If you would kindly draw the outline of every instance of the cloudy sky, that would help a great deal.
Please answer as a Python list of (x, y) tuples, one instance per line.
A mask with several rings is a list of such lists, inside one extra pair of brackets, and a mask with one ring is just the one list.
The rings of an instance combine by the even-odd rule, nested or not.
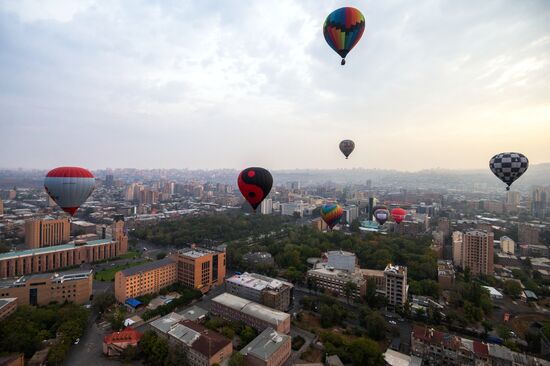
[[(325, 43), (321, 27), (327, 14), (344, 3), (340, 1), (260, 1), (212, 0), (182, 1), (4, 0), (0, 6), (0, 168), (50, 168), (60, 165), (81, 165), (92, 169), (109, 167), (166, 168), (239, 168), (256, 165), (272, 168), (384, 168), (410, 170), (429, 168), (485, 168), (491, 155), (503, 151), (521, 151), (534, 163), (550, 162), (550, 1), (350, 1), (345, 4), (359, 8), (366, 16), (366, 32), (342, 68), (339, 57)], [(356, 150), (347, 161), (338, 152), (338, 142), (346, 137), (356, 141)]]

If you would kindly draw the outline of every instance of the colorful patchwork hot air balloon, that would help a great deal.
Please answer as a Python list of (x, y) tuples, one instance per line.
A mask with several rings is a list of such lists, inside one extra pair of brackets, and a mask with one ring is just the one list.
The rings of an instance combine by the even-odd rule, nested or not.
[(391, 210), (391, 215), (394, 220), (397, 224), (400, 224), (404, 219), (407, 213), (404, 209), (400, 208), (395, 208)]
[(506, 190), (509, 190), (512, 183), (525, 173), (528, 168), (529, 163), (527, 157), (520, 153), (512, 152), (501, 153), (492, 157), (489, 163), (489, 167), (494, 174), (507, 185)]
[(344, 7), (334, 11), (326, 18), (323, 29), (323, 33), (326, 41), (332, 49), (342, 57), (341, 65), (345, 65), (345, 59), (347, 55), (356, 44), (358, 43), (362, 36), (365, 28), (365, 19), (362, 13), (358, 10), (352, 7)]
[(340, 205), (336, 204), (326, 204), (321, 207), (320, 213), (321, 217), (329, 227), (331, 229), (338, 223), (343, 215), (343, 209)]
[(349, 156), (353, 151), (355, 147), (355, 145), (353, 141), (351, 140), (344, 140), (340, 142), (339, 147), (339, 148), (346, 158), (347, 160)]
[(390, 215), (389, 211), (384, 207), (385, 208), (380, 208), (374, 211), (374, 215), (373, 213), (375, 219), (378, 223), (380, 225), (384, 225), (384, 224), (388, 219)]
[(245, 169), (239, 174), (238, 181), (238, 187), (244, 197), (249, 203), (255, 211), (256, 209), (267, 196), (272, 188), (273, 180), (272, 176), (268, 170), (258, 167), (250, 167)]
[(91, 172), (86, 169), (78, 167), (58, 167), (48, 172), (44, 182), (44, 186), (49, 196), (66, 212), (73, 216), (78, 209), (87, 199), (91, 194), (95, 186), (95, 179)]

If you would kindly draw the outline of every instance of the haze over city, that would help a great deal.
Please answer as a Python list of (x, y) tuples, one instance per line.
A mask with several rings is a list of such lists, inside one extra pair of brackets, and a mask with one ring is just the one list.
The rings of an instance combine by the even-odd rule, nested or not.
[[(522, 151), (533, 164), (549, 162), (550, 104), (550, 3), (543, 1), (498, 1), (368, 2), (350, 1), (347, 5), (361, 8), (366, 18), (365, 34), (341, 68), (338, 56), (326, 45), (321, 30), (326, 14), (341, 4), (337, 1), (183, 2), (12, 1), (0, 3), (0, 120), (2, 168), (50, 168), (61, 165), (81, 165), (93, 169), (109, 167), (214, 169), (257, 165), (272, 169), (361, 167), (412, 171), (426, 168), (485, 169), (491, 156), (500, 151)], [(356, 141), (356, 150), (349, 160), (342, 160), (337, 143), (346, 137)]]

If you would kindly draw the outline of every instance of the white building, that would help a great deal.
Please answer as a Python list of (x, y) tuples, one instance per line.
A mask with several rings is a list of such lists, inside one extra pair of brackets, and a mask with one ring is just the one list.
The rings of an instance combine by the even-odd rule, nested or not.
[(388, 304), (392, 307), (400, 308), (404, 305), (407, 300), (408, 296), (407, 271), (407, 268), (403, 266), (393, 265), (391, 263), (386, 266), (384, 273), (386, 288), (386, 296)]
[(463, 233), (459, 231), (454, 231), (452, 235), (452, 246), (453, 264), (456, 266), (462, 267), (462, 255), (463, 237)]
[(295, 212), (296, 213), (298, 213), (302, 218), (304, 210), (306, 206), (303, 201), (295, 201), (297, 202), (283, 203), (281, 205), (281, 213), (282, 215), (293, 216)]
[(500, 247), (502, 252), (505, 253), (510, 254), (514, 254), (515, 252), (515, 241), (510, 238), (506, 236), (504, 236), (500, 238)]
[(266, 215), (272, 214), (273, 212), (273, 202), (271, 198), (269, 198), (262, 201), (260, 207), (260, 213)]
[(350, 252), (339, 250), (335, 251), (331, 251), (327, 252), (328, 263), (326, 264), (330, 267), (332, 267), (335, 269), (341, 270), (345, 270), (349, 272), (355, 272), (357, 261), (356, 255)]
[(344, 221), (346, 224), (350, 224), (358, 218), (359, 214), (359, 210), (357, 206), (353, 205), (344, 208), (343, 212), (344, 216)]

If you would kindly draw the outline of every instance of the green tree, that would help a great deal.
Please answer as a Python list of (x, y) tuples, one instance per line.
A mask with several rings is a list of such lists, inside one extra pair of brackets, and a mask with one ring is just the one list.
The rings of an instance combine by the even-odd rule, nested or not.
[(163, 366), (169, 352), (169, 350), (167, 342), (152, 331), (149, 330), (144, 333), (140, 341), (139, 347), (144, 356), (145, 360), (152, 365), (159, 366)]
[(515, 298), (519, 298), (522, 292), (522, 288), (520, 284), (516, 281), (510, 280), (504, 282), (504, 293), (505, 293), (510, 296)]
[(64, 342), (59, 342), (52, 347), (48, 355), (48, 364), (56, 366), (57, 365), (62, 365), (69, 348), (68, 344)]
[(243, 355), (239, 352), (233, 352), (233, 353), (230, 358), (228, 364), (228, 366), (245, 366), (245, 359)]
[(116, 299), (113, 293), (109, 292), (106, 292), (95, 295), (93, 300), (92, 303), (93, 308), (100, 313), (102, 313), (106, 311), (110, 306), (116, 303)]
[(375, 366), (384, 366), (384, 359), (377, 343), (370, 339), (366, 338), (357, 338), (350, 343), (349, 348), (349, 352), (352, 361), (354, 365)]
[(367, 330), (367, 335), (371, 338), (377, 340), (381, 340), (385, 338), (386, 327), (386, 323), (384, 319), (381, 314), (377, 311), (373, 311), (365, 317), (365, 322)]
[(189, 364), (187, 358), (187, 357), (183, 350), (183, 347), (179, 346), (172, 346), (174, 347), (170, 347), (167, 355), (164, 362), (164, 366), (186, 366)]
[(224, 326), (221, 331), (221, 334), (225, 337), (231, 340), (233, 339), (235, 335), (235, 331), (230, 327), (226, 326)]
[(251, 342), (257, 336), (257, 332), (252, 328), (246, 325), (240, 334), (241, 342), (241, 346), (244, 346)]
[(156, 259), (159, 260), (164, 259), (166, 257), (166, 253), (164, 252), (159, 252), (158, 254), (157, 252)]

